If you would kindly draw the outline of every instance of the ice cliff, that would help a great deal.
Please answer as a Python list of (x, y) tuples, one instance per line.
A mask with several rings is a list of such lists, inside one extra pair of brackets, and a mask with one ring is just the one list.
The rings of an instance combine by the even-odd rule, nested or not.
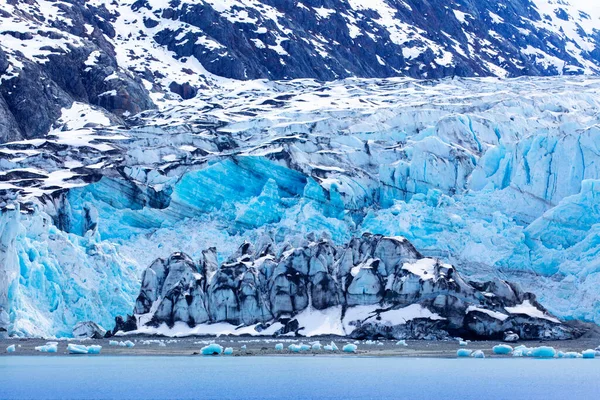
[(600, 323), (599, 203), (600, 177), (599, 81), (589, 77), (554, 78), (413, 80), (409, 79), (351, 79), (323, 84), (312, 80), (223, 82), (191, 99), (125, 118), (126, 125), (116, 125), (104, 111), (79, 102), (61, 110), (61, 117), (46, 137), (0, 145), (0, 227), (0, 293), (2, 326), (13, 334), (69, 335), (78, 322), (92, 320), (109, 329), (116, 315), (130, 314), (140, 289), (143, 270), (155, 260), (181, 251), (196, 261), (204, 258), (202, 251), (215, 246), (213, 266), (223, 264), (242, 242), (268, 237), (277, 243), (296, 243), (311, 232), (328, 237), (332, 247), (339, 248), (364, 233), (406, 237), (421, 254), (455, 266), (470, 281), (508, 280), (535, 294), (540, 305), (561, 319), (581, 319)]

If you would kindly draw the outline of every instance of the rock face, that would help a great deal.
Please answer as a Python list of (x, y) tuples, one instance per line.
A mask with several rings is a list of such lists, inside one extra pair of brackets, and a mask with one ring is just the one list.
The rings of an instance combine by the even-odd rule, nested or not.
[(85, 321), (77, 324), (73, 329), (73, 338), (83, 339), (87, 338), (100, 339), (104, 338), (107, 332), (107, 331), (93, 321)]
[(175, 253), (166, 260), (158, 259), (144, 271), (141, 290), (136, 302), (134, 312), (140, 325), (159, 327), (162, 323), (175, 330), (206, 326), (217, 323), (226, 323), (239, 327), (253, 327), (255, 333), (272, 334), (296, 333), (310, 335), (306, 314), (337, 312), (338, 321), (329, 321), (331, 328), (319, 334), (344, 334), (355, 338), (440, 339), (455, 335), (467, 338), (502, 340), (506, 335), (517, 334), (523, 339), (564, 339), (576, 337), (583, 332), (565, 325), (548, 313), (535, 299), (534, 294), (522, 292), (518, 286), (499, 280), (481, 283), (465, 281), (453, 266), (423, 256), (404, 238), (365, 234), (343, 246), (335, 246), (329, 240), (309, 235), (301, 246), (262, 244), (259, 248), (245, 242), (233, 257), (215, 270), (213, 250), (209, 250), (198, 263), (183, 253)]

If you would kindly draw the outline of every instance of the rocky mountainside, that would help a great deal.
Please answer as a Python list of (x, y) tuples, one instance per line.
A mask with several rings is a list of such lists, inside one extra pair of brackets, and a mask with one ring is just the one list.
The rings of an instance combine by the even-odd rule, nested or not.
[(278, 244), (264, 236), (256, 247), (246, 242), (222, 265), (218, 266), (216, 248), (206, 249), (198, 263), (185, 254), (177, 252), (167, 259), (158, 259), (143, 273), (141, 290), (134, 309), (137, 319), (137, 332), (171, 334), (208, 334), (216, 332), (236, 334), (271, 335), (339, 335), (360, 338), (417, 339), (445, 339), (453, 336), (478, 339), (502, 339), (515, 332), (522, 340), (576, 338), (584, 332), (564, 324), (546, 312), (531, 293), (523, 293), (518, 286), (499, 280), (484, 283), (466, 282), (452, 266), (431, 258), (424, 258), (405, 238), (366, 234), (338, 248), (327, 239), (310, 235), (297, 247), (288, 242)]
[(330, 80), (348, 77), (392, 77), (437, 78), (459, 76), (489, 76), (510, 77), (531, 75), (595, 74), (600, 70), (598, 16), (585, 14), (564, 1), (546, 0), (452, 0), (304, 0), (300, 1), (264, 0), (1, 0), (0, 15), (0, 142), (44, 136), (66, 108), (76, 101), (99, 107), (109, 112), (112, 123), (123, 123), (121, 117), (159, 106), (171, 100), (191, 98), (223, 78), (244, 79), (284, 79), (307, 78)]

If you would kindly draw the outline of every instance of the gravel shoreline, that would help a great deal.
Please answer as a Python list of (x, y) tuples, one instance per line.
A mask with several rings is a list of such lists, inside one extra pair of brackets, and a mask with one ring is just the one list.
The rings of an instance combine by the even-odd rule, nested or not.
[[(201, 348), (211, 343), (216, 343), (224, 347), (230, 347), (234, 350), (232, 356), (329, 356), (333, 355), (383, 357), (416, 357), (455, 358), (457, 349), (482, 350), (487, 357), (501, 358), (506, 356), (493, 354), (492, 347), (503, 342), (497, 341), (472, 341), (462, 348), (457, 341), (406, 341), (407, 346), (397, 344), (397, 340), (353, 340), (348, 338), (327, 336), (305, 338), (289, 337), (280, 338), (264, 337), (196, 337), (174, 338), (138, 335), (116, 337), (109, 339), (65, 340), (29, 338), (15, 338), (0, 340), (0, 356), (46, 356), (53, 357), (69, 355), (66, 348), (69, 343), (103, 346), (100, 355), (89, 355), (94, 357), (103, 356), (188, 356), (199, 355)], [(579, 352), (589, 349), (594, 349), (600, 345), (600, 338), (582, 338), (577, 340), (555, 341), (523, 341), (509, 344), (514, 347), (522, 344), (529, 347), (552, 346), (558, 351), (574, 351)], [(310, 344), (318, 341), (324, 346), (333, 341), (340, 351), (312, 350), (294, 353), (287, 349), (290, 344)], [(35, 350), (35, 346), (41, 346), (53, 341), (58, 342), (58, 353), (45, 353)], [(357, 353), (345, 353), (340, 350), (346, 343), (354, 343), (358, 346)], [(109, 340), (122, 341), (129, 340), (134, 343), (135, 347), (126, 347), (110, 345)], [(6, 348), (14, 343), (16, 351), (11, 353), (7, 352)], [(278, 351), (274, 348), (277, 343), (282, 343), (285, 350)]]

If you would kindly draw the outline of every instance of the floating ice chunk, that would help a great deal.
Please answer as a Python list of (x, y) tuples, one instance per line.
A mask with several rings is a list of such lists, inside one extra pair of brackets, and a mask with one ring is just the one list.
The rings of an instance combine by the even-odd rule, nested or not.
[(124, 346), (129, 348), (133, 348), (135, 345), (134, 343), (128, 340), (124, 342)]
[(493, 347), (493, 350), (494, 354), (501, 354), (503, 355), (512, 353), (513, 349), (512, 347), (508, 345), (501, 344)]
[(577, 352), (565, 352), (562, 357), (560, 355), (561, 352), (557, 355), (562, 358), (582, 358), (582, 354)]
[(247, 345), (243, 345), (242, 347), (241, 345), (241, 350), (246, 350), (247, 349)]
[(396, 342), (396, 345), (401, 346), (408, 346), (405, 340), (398, 340), (400, 341)]
[(121, 347), (126, 347), (126, 343), (123, 341), (121, 341), (117, 344)]
[(16, 347), (14, 344), (9, 346), (6, 349), (6, 351), (9, 353), (14, 352), (16, 351)]
[(220, 345), (214, 343), (201, 348), (201, 353), (204, 355), (220, 355), (223, 351), (223, 347)]
[(382, 346), (385, 344), (381, 342), (379, 342), (378, 341), (377, 346)]
[(302, 343), (300, 345), (300, 350), (303, 351), (309, 351), (311, 348), (312, 347), (306, 344)]
[(323, 348), (324, 350), (329, 351), (333, 351), (333, 349), (331, 345), (325, 345)]
[(35, 350), (42, 352), (51, 353), (57, 353), (58, 347), (58, 343), (56, 342), (48, 342), (46, 345), (40, 346), (35, 347)]
[(299, 345), (295, 344), (292, 344), (288, 346), (288, 349), (293, 352), (300, 352), (301, 349)]
[(333, 351), (339, 351), (339, 349), (336, 344), (332, 341), (330, 344), (331, 348), (332, 346)]
[(463, 349), (459, 349), (457, 352), (457, 357), (468, 357), (471, 355), (472, 351), (473, 350)]
[(166, 347), (166, 343), (164, 341), (160, 341), (158, 344), (159, 347)]
[(67, 349), (70, 354), (88, 354), (88, 350), (87, 346), (70, 343), (69, 345), (68, 343)]
[(315, 351), (320, 351), (322, 349), (322, 345), (319, 343), (314, 343), (312, 346), (312, 350)]
[(530, 356), (531, 351), (532, 350), (527, 347), (523, 345), (521, 345), (514, 348), (513, 353), (512, 353), (514, 357), (519, 357)]
[(110, 340), (109, 343), (110, 346), (118, 346), (119, 344), (119, 342), (114, 340)]
[(343, 350), (344, 352), (355, 353), (357, 349), (357, 345), (351, 343), (344, 345)]
[(528, 357), (530, 354), (530, 356), (538, 358), (552, 358), (556, 356), (556, 351), (553, 347), (547, 346), (542, 346), (531, 349), (531, 351), (527, 353)]
[(103, 346), (97, 345), (91, 345), (87, 347), (87, 353), (90, 354), (100, 354), (102, 347)]
[(233, 353), (233, 348), (229, 347), (228, 347), (224, 349), (223, 354), (226, 355), (232, 355)]
[(459, 346), (464, 347), (466, 347), (468, 344), (468, 342), (464, 341), (460, 340), (462, 341), (459, 341)]
[(283, 344), (284, 343), (277, 343), (275, 346), (275, 350), (280, 351), (282, 351), (284, 347)]
[(595, 358), (596, 354), (596, 351), (591, 349), (589, 349), (582, 352), (582, 357), (585, 359), (591, 359)]
[(485, 358), (485, 355), (483, 351), (481, 350), (475, 350), (471, 355), (471, 357), (476, 358)]

